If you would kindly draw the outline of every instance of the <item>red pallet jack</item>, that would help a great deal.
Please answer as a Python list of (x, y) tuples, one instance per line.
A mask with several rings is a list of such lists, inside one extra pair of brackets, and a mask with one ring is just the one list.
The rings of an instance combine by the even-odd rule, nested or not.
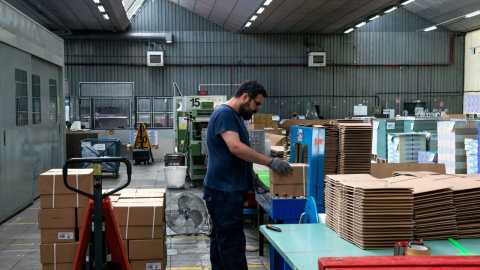
[[(113, 213), (110, 199), (108, 196), (130, 185), (132, 168), (130, 163), (127, 159), (118, 157), (99, 157), (97, 158), (74, 158), (67, 160), (63, 167), (63, 171), (64, 183), (67, 188), (90, 199), (85, 218), (74, 265), (74, 270), (130, 270), (130, 268), (122, 243), (119, 231)], [(90, 194), (74, 188), (67, 183), (68, 165), (74, 163), (92, 163), (94, 167), (94, 194)], [(128, 178), (127, 183), (109, 192), (102, 194), (102, 169), (101, 164), (104, 162), (121, 162), (126, 165)]]

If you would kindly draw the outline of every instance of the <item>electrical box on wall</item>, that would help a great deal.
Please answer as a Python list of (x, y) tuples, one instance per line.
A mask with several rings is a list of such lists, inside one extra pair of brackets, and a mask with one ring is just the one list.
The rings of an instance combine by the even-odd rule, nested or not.
[(310, 52), (308, 55), (308, 66), (311, 67), (325, 67), (326, 65), (326, 52)]
[(148, 51), (147, 54), (147, 66), (164, 66), (164, 58), (163, 51)]

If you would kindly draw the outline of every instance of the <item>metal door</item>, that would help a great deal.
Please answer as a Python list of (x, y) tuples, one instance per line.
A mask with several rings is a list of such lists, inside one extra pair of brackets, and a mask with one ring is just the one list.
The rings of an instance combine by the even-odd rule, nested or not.
[[(5, 143), (6, 145), (5, 139), (6, 133), (5, 114), (4, 108), (6, 108), (6, 98), (0, 98), (0, 222), (6, 218), (7, 214), (7, 206), (6, 199), (7, 193), (6, 176), (6, 172)], [(12, 84), (6, 84), (6, 75), (4, 72), (0, 72), (0, 94), (5, 95), (3, 94), (7, 92), (7, 88)], [(4, 44), (0, 42), (0, 60), (5, 53)]]

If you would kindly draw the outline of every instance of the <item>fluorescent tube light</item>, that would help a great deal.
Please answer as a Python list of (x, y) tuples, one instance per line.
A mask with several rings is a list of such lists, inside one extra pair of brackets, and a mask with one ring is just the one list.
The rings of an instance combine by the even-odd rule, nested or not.
[(380, 17), (380, 15), (377, 15), (373, 17), (368, 20), (372, 21)]
[(394, 7), (391, 8), (385, 11), (384, 13), (389, 13), (395, 10), (396, 9), (398, 8), (394, 6)]
[(470, 18), (476, 16), (480, 14), (480, 10), (478, 11), (477, 11), (470, 13), (466, 15), (465, 14), (465, 18)]
[(410, 3), (416, 1), (414, 0), (409, 0), (407, 1), (402, 3), (401, 5), (406, 5)]
[(94, 3), (99, 4), (100, 4), (100, 0), (93, 0)]
[(362, 22), (358, 24), (355, 26), (358, 28), (366, 24), (366, 22)]
[(253, 15), (250, 20), (251, 21), (255, 21), (257, 19), (257, 15)]
[(353, 31), (354, 29), (355, 28), (351, 28), (347, 30), (343, 33), (347, 34)]
[(104, 13), (103, 16), (103, 17), (105, 20), (109, 20), (109, 18), (108, 14)]
[(245, 26), (246, 27), (247, 27), (251, 26), (252, 22), (247, 22)]
[(256, 13), (259, 14), (261, 14), (263, 12), (265, 8), (264, 7), (260, 7)]
[(268, 6), (273, 0), (266, 0), (264, 4), (264, 6)]
[(100, 12), (105, 13), (105, 9), (103, 5), (98, 5), (98, 10), (99, 8)]
[(437, 29), (437, 27), (435, 26), (430, 26), (432, 27), (425, 28), (424, 31), (431, 31)]

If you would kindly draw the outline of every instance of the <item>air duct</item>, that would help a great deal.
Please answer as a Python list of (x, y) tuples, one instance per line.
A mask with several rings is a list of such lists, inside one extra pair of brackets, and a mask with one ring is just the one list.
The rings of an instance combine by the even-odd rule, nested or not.
[(145, 41), (162, 40), (168, 43), (173, 43), (173, 37), (171, 32), (164, 32), (162, 33), (116, 33), (86, 34), (74, 34), (67, 36), (63, 37), (64, 39), (69, 40), (108, 40), (112, 41), (127, 40), (136, 40)]

